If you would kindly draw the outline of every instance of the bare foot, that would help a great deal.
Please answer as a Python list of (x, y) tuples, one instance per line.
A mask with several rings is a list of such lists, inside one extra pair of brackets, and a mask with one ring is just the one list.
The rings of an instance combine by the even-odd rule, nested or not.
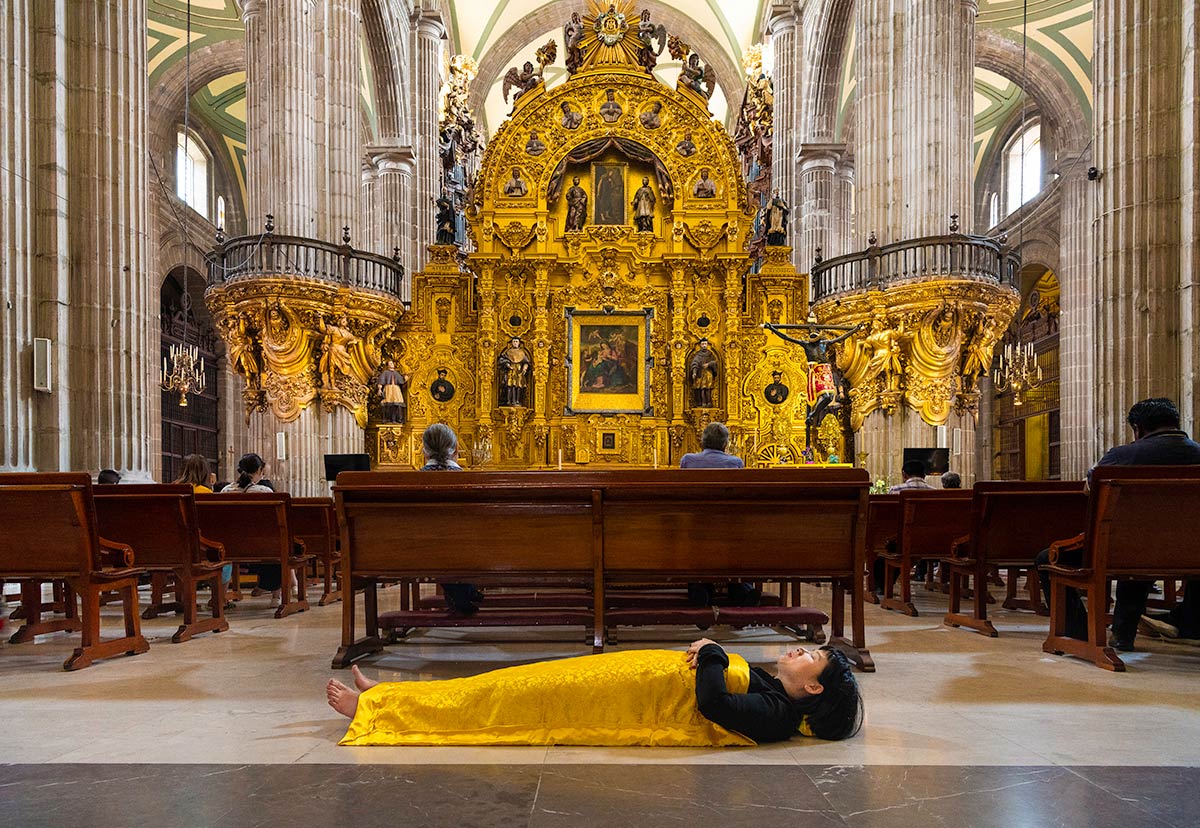
[(365, 691), (377, 685), (378, 681), (371, 680), (364, 676), (357, 665), (352, 665), (351, 669), (355, 687), (360, 691)]
[(353, 719), (355, 715), (360, 694), (335, 679), (330, 679), (327, 685), (327, 701), (331, 707), (344, 716)]

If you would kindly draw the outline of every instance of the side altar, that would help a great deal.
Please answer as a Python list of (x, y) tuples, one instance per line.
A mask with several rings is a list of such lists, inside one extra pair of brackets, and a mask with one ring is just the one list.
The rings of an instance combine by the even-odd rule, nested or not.
[[(410, 468), (421, 464), (420, 437), (427, 424), (444, 421), (458, 432), (463, 466), (515, 469), (574, 465), (671, 466), (699, 446), (699, 435), (710, 421), (723, 421), (734, 435), (731, 450), (752, 466), (814, 461), (838, 463), (854, 459), (848, 405), (839, 405), (827, 375), (833, 355), (788, 343), (763, 327), (803, 324), (809, 318), (809, 286), (776, 233), (757, 260), (748, 251), (759, 207), (747, 190), (734, 140), (707, 110), (713, 75), (698, 55), (627, 1), (591, 4), (564, 27), (568, 80), (548, 90), (531, 61), (507, 74), (504, 87), (516, 87), (512, 113), (491, 138), (467, 195), (466, 217), (473, 250), (465, 254), (452, 244), (433, 244), (427, 269), (412, 276), (412, 307), (398, 322), (382, 350), (404, 380), (404, 422), (375, 404), (367, 430), (368, 451), (379, 468)], [(658, 81), (651, 70), (664, 47), (685, 66), (674, 89)], [(552, 42), (536, 55), (542, 68), (554, 59)]]

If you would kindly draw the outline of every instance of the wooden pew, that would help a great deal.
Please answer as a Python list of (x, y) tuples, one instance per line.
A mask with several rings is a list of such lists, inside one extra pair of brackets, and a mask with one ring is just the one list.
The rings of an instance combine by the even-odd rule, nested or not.
[[(235, 494), (196, 494), (195, 499), (201, 535), (224, 546), (226, 560), (235, 565), (234, 581), (238, 578), (236, 566), (242, 563), (276, 564), (281, 568), (281, 603), (275, 613), (276, 618), (308, 610), (309, 604), (306, 595), (306, 567), (312, 557), (304, 553), (304, 544), (294, 538), (290, 521), (290, 496), (285, 493), (239, 493)], [(288, 576), (289, 570), (296, 575), (296, 595), (294, 600)]]
[[(385, 646), (379, 632), (377, 589), (379, 579), (506, 583), (525, 585), (546, 581), (593, 588), (598, 597), (590, 609), (554, 608), (534, 617), (522, 610), (481, 610), (471, 617), (413, 609), (390, 614), (393, 627), (432, 626), (504, 626), (541, 624), (588, 626), (596, 652), (603, 648), (600, 501), (601, 492), (584, 473), (499, 473), (471, 472), (438, 474), (415, 472), (342, 472), (333, 490), (341, 533), (341, 582), (343, 593), (343, 637), (332, 665), (337, 669)], [(359, 636), (356, 627), (357, 590), (361, 588), (365, 615), (365, 635)]]
[[(663, 580), (687, 583), (708, 580), (769, 581), (827, 581), (832, 584), (831, 643), (844, 651), (862, 670), (872, 671), (875, 666), (865, 645), (863, 572), (869, 478), (864, 469), (793, 469), (781, 470), (673, 470), (623, 472), (603, 486), (603, 566), (606, 591), (624, 584)], [(824, 622), (824, 612), (794, 606), (720, 607), (714, 622), (736, 626), (753, 623), (784, 628), (803, 636), (803, 628)], [(672, 622), (665, 611), (656, 622), (654, 609), (607, 609), (604, 622), (610, 627), (638, 618), (640, 623), (689, 623), (687, 614)], [(852, 636), (845, 636), (845, 594), (851, 590)]]
[(324, 581), (324, 589), (318, 605), (323, 606), (341, 599), (340, 582), (335, 589), (334, 581), (338, 574), (339, 559), (337, 522), (333, 499), (328, 497), (291, 498), (291, 526), (293, 537), (303, 542), (307, 553), (313, 555)]
[[(171, 639), (178, 644), (206, 631), (223, 632), (229, 627), (224, 611), (225, 597), (221, 572), (224, 561), (224, 548), (218, 543), (201, 537), (192, 486), (187, 485), (121, 485), (94, 488), (98, 524), (103, 537), (124, 543), (134, 548), (138, 567), (156, 574), (170, 574), (174, 580), (175, 601), (169, 604), (152, 605), (142, 617), (152, 617), (160, 612), (173, 610), (183, 615), (183, 622)], [(211, 583), (211, 617), (199, 619), (197, 607), (197, 585), (206, 581)]]
[[(26, 635), (17, 641), (56, 629), (80, 629), (81, 644), (63, 665), (66, 670), (83, 669), (99, 658), (146, 652), (150, 646), (141, 634), (137, 606), (138, 576), (144, 571), (133, 567), (133, 551), (127, 546), (99, 538), (90, 478), (87, 474), (0, 474), (0, 521), (4, 534), (4, 543), (0, 544), (0, 578), (36, 582), (47, 580), (64, 580), (83, 602), (79, 620), (70, 619), (71, 626), (57, 626), (57, 622), (40, 623), (40, 595), (36, 595), (27, 617)], [(100, 594), (109, 590), (118, 592), (122, 599), (125, 635), (108, 641), (100, 639)], [(75, 597), (68, 595), (67, 603), (73, 606)]]
[[(579, 625), (588, 627), (594, 650), (602, 650), (609, 618), (618, 623), (696, 623), (707, 612), (707, 624), (719, 621), (707, 607), (639, 607), (623, 615), (606, 601), (610, 584), (708, 580), (827, 580), (834, 583), (834, 635), (865, 669), (874, 669), (864, 642), (862, 579), (868, 477), (863, 470), (790, 470), (730, 471), (661, 470), (483, 473), (342, 473), (334, 490), (342, 536), (343, 640), (333, 664), (338, 668), (383, 647), (379, 627), (452, 626)], [(375, 590), (378, 579), (568, 586), (591, 589), (589, 605), (547, 594), (539, 607), (489, 609), (487, 603), (472, 616), (412, 608), (379, 615)], [(744, 625), (825, 615), (797, 607), (721, 608), (719, 622)], [(353, 589), (364, 588), (365, 635), (359, 635)], [(843, 639), (845, 589), (852, 592), (852, 639)]]
[(871, 603), (880, 603), (875, 591), (880, 587), (875, 583), (874, 574), (875, 562), (880, 553), (886, 551), (889, 542), (895, 540), (899, 529), (900, 517), (899, 494), (874, 494), (869, 496), (865, 563), (867, 583), (866, 600)]
[[(1124, 579), (1150, 580), (1200, 577), (1200, 554), (1196, 540), (1200, 538), (1200, 466), (1095, 467), (1091, 473), (1087, 526), (1082, 538), (1073, 538), (1051, 545), (1051, 564), (1047, 568), (1051, 584), (1051, 626), (1042, 651), (1091, 659), (1097, 666), (1114, 671), (1125, 671), (1125, 664), (1107, 643), (1106, 630), (1108, 620), (1105, 608), (1110, 580)], [(1088, 607), (1088, 641), (1082, 641), (1066, 636), (1065, 588), (1071, 587), (1083, 591)], [(1083, 562), (1076, 567), (1061, 562), (1068, 550), (1079, 550)]]
[[(900, 492), (900, 518), (895, 549), (882, 551), (879, 556), (885, 560), (884, 580), (884, 593), (880, 603), (883, 608), (895, 610), (914, 617), (919, 615), (912, 601), (911, 568), (919, 560), (939, 560), (948, 554), (953, 542), (968, 532), (973, 494), (971, 490), (955, 489), (950, 490), (914, 489)], [(899, 598), (894, 594), (897, 582), (900, 586)]]
[[(992, 567), (1007, 567), (1009, 584), (1015, 583), (1020, 569), (1031, 570), (1034, 556), (1055, 541), (1082, 532), (1086, 524), (1087, 498), (1083, 481), (1010, 481), (978, 483), (974, 486), (969, 535), (955, 544), (955, 554), (941, 559), (950, 576), (949, 607), (943, 621), (949, 627), (965, 626), (995, 638), (999, 633), (987, 618), (988, 578)], [(973, 591), (973, 615), (961, 613), (961, 603), (968, 581)], [(1030, 578), (1032, 606), (1040, 605), (1040, 590), (1036, 576)]]

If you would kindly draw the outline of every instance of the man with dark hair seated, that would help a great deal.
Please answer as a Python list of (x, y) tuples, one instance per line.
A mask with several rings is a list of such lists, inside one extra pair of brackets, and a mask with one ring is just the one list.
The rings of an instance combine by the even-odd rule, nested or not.
[(96, 481), (97, 485), (115, 485), (120, 483), (121, 477), (119, 473), (112, 469), (103, 469), (98, 474)]
[[(1175, 404), (1167, 398), (1148, 398), (1133, 405), (1126, 419), (1134, 434), (1134, 442), (1110, 448), (1096, 466), (1200, 465), (1200, 446), (1180, 429), (1180, 416)], [(1153, 581), (1117, 580), (1110, 646), (1120, 651), (1131, 651)], [(1200, 639), (1200, 578), (1187, 581), (1183, 602), (1163, 619), (1144, 619), (1142, 628), (1170, 638)], [(1087, 611), (1076, 589), (1067, 588), (1066, 593), (1066, 632), (1069, 637), (1087, 640)], [(1044, 550), (1035, 557), (1044, 595), (1050, 595), (1049, 576), (1040, 568), (1049, 563), (1049, 550)]]
[(903, 478), (903, 482), (890, 487), (888, 493), (893, 494), (910, 489), (930, 489), (934, 488), (925, 479), (927, 472), (926, 464), (920, 460), (909, 460), (903, 464), (901, 470)]

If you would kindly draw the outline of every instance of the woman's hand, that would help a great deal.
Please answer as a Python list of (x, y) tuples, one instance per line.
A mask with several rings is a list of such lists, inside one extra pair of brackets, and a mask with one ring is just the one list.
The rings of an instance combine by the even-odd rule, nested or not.
[(717, 644), (717, 642), (707, 638), (702, 638), (692, 643), (686, 652), (685, 657), (690, 667), (695, 669), (697, 665), (698, 652), (707, 644)]

